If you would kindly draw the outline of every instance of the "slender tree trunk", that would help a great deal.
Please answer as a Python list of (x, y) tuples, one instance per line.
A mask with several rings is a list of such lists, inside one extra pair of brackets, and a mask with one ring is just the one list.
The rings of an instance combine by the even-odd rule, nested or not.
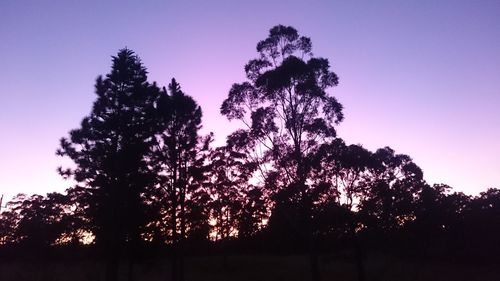
[(179, 281), (184, 281), (185, 277), (184, 272), (185, 274), (184, 269), (184, 255), (181, 254), (179, 258)]
[(229, 230), (229, 219), (227, 208), (225, 211), (225, 220), (223, 215), (223, 218), (222, 218), (224, 222), (223, 225), (224, 239), (222, 242), (222, 247), (223, 265), (223, 269), (226, 271), (228, 268), (228, 246)]
[(177, 162), (175, 159), (174, 163), (176, 163), (173, 168), (171, 187), (172, 188), (170, 196), (171, 196), (172, 206), (171, 221), (172, 241), (171, 264), (171, 281), (177, 281), (178, 277), (177, 266), (178, 259), (177, 255), (178, 249), (177, 250), (178, 245), (177, 230), (177, 202), (178, 204), (177, 198), (178, 176), (177, 166)]
[(176, 281), (178, 277), (177, 278), (178, 274), (177, 272), (178, 264), (177, 266), (178, 261), (177, 256), (177, 252), (176, 245), (173, 245), (172, 249), (171, 266), (171, 281)]
[(309, 256), (309, 262), (311, 278), (312, 281), (321, 281), (321, 277), (320, 273), (316, 241), (314, 235), (314, 230), (312, 218), (312, 203), (310, 203), (310, 199), (308, 199), (306, 189), (306, 174), (301, 151), (300, 150), (300, 145), (296, 147), (298, 157), (297, 162), (298, 163), (296, 172), (300, 179), (299, 183), (301, 187), (301, 196), (302, 212), (304, 217), (304, 221), (306, 225), (306, 232), (305, 239), (307, 239)]
[(177, 252), (178, 251), (177, 246), (177, 230), (176, 226), (177, 220), (176, 212), (176, 208), (174, 205), (172, 215), (172, 242), (171, 263), (171, 281), (177, 281)]
[(316, 244), (313, 235), (311, 234), (309, 238), (309, 260), (310, 266), (311, 280), (314, 281), (320, 281), (321, 279), (319, 267), (318, 255), (316, 247)]
[(365, 281), (366, 277), (364, 265), (363, 261), (364, 257), (364, 253), (363, 248), (360, 242), (355, 230), (354, 224), (351, 228), (352, 237), (354, 245), (355, 251), (355, 260), (358, 279), (358, 281)]
[(184, 281), (184, 242), (186, 226), (185, 215), (185, 185), (181, 194), (180, 211), (180, 227), (181, 235), (180, 233), (179, 244), (179, 281)]
[(107, 230), (106, 237), (105, 245), (102, 245), (105, 251), (105, 255), (107, 259), (106, 263), (105, 278), (106, 281), (117, 281), (118, 279), (119, 261), (121, 253), (122, 240), (120, 235), (122, 228), (122, 223), (121, 219), (118, 215), (118, 204), (116, 201), (116, 193), (112, 192), (111, 201), (112, 206), (111, 211), (111, 224)]
[(132, 281), (135, 280), (134, 273), (136, 261), (140, 260), (139, 254), (140, 240), (140, 234), (137, 232), (135, 232), (132, 237), (131, 241), (129, 242), (128, 259), (129, 264), (128, 265), (128, 281)]
[(132, 256), (129, 257), (128, 272), (128, 281), (133, 281), (134, 279), (134, 257)]
[(115, 253), (111, 253), (110, 256), (107, 261), (105, 273), (105, 280), (108, 281), (117, 281), (118, 279), (118, 258)]
[(308, 239), (308, 245), (309, 259), (311, 278), (312, 281), (320, 281), (321, 279), (318, 256), (316, 241), (314, 234), (311, 210), (310, 205), (306, 204), (304, 212), (306, 215), (305, 219), (306, 221), (306, 229), (307, 233), (305, 238)]

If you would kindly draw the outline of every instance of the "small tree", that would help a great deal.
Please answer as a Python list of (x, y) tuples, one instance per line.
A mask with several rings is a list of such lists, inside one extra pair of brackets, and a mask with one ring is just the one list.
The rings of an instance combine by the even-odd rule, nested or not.
[(10, 245), (18, 243), (21, 241), (21, 237), (18, 236), (17, 229), (19, 222), (21, 218), (20, 212), (20, 208), (23, 202), (26, 198), (26, 194), (17, 194), (14, 198), (6, 203), (0, 214), (0, 245)]
[[(247, 159), (247, 156), (243, 153), (235, 151), (229, 146), (225, 146), (214, 149), (209, 157), (209, 172), (210, 194), (212, 198), (210, 203), (212, 214), (212, 218), (215, 222), (213, 231), (216, 235), (215, 239), (224, 239), (233, 236), (239, 235), (240, 226), (243, 226), (243, 219), (248, 220), (244, 223), (249, 227), (252, 223), (250, 223), (250, 218), (254, 215), (247, 212), (252, 212), (252, 204), (246, 200), (254, 200), (247, 196), (252, 188), (249, 181), (255, 169), (255, 165)], [(253, 232), (249, 229), (243, 232)]]
[(387, 233), (400, 229), (407, 223), (411, 221), (415, 218), (416, 204), (417, 197), (420, 191), (425, 184), (423, 180), (423, 172), (412, 160), (409, 156), (401, 154), (395, 154), (395, 151), (388, 147), (376, 151), (373, 156), (376, 164), (370, 170), (371, 177), (366, 196), (360, 204), (360, 211), (366, 219), (364, 224), (371, 228)]

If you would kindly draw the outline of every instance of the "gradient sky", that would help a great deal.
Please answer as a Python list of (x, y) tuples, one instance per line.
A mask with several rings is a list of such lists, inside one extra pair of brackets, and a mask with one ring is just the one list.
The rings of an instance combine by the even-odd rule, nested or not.
[(445, 183), (468, 194), (476, 194), (490, 187), (500, 187), (500, 1), (433, 1), (112, 1), (45, 1), (1, 0), (0, 5), (0, 126), (1, 132), (0, 159), (0, 193), (9, 197), (17, 193), (43, 193), (63, 190), (70, 185), (56, 173), (56, 167), (69, 162), (55, 156), (59, 139), (78, 126), (82, 118), (90, 112), (95, 96), (93, 89), (95, 77), (110, 70), (111, 58), (120, 48), (128, 47), (139, 55), (148, 69), (150, 80), (165, 86), (174, 76), (186, 93), (194, 97), (202, 107), (204, 114), (204, 132), (213, 131), (219, 144), (223, 143), (225, 135), (237, 127), (219, 114), (219, 108), (232, 83), (244, 81), (243, 65), (257, 54), (255, 48), (258, 41), (266, 37), (270, 28), (276, 24), (293, 25), (301, 34), (312, 38), (314, 55), (330, 59), (332, 70), (340, 76), (340, 85), (331, 91), (345, 107), (345, 121), (339, 126), (339, 135), (349, 143), (358, 143), (372, 150), (386, 146), (411, 156), (422, 169), (428, 183)]

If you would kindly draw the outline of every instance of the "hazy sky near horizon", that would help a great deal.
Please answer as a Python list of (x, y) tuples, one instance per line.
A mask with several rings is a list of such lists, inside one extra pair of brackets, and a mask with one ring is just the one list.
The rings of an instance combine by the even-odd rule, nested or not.
[(340, 85), (331, 91), (344, 106), (346, 119), (338, 128), (339, 135), (349, 143), (361, 144), (371, 150), (386, 146), (392, 147), (396, 152), (410, 155), (423, 170), (428, 183), (445, 183), (468, 194), (476, 194), (490, 187), (500, 187), (500, 1), (417, 0), (403, 1), (78, 1), (41, 1), (1, 0), (0, 5), (0, 126), (1, 134), (0, 157), (0, 193), (10, 197), (17, 193), (45, 193), (51, 191), (63, 191), (70, 183), (62, 181), (55, 168), (68, 162), (54, 155), (61, 137), (79, 126), (81, 119), (89, 113), (96, 96), (93, 89), (95, 77), (109, 73), (112, 55), (126, 46), (138, 53), (149, 72), (149, 79), (166, 86), (174, 76), (185, 92), (195, 98), (204, 110), (204, 132), (214, 131), (219, 144), (223, 143), (226, 135), (238, 126), (219, 114), (219, 108), (232, 84), (245, 80), (243, 68), (247, 61), (257, 56), (256, 43), (267, 36), (269, 29), (276, 24), (293, 25), (301, 34), (312, 38), (314, 55), (329, 59), (333, 70), (340, 78)]

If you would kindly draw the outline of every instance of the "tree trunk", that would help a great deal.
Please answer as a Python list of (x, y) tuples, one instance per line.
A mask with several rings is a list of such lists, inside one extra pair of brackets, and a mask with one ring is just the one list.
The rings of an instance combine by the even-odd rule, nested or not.
[(365, 270), (363, 261), (364, 257), (364, 252), (360, 241), (359, 240), (355, 230), (355, 226), (352, 226), (351, 229), (352, 237), (354, 245), (355, 251), (355, 260), (358, 279), (358, 281), (365, 281), (366, 279)]
[(176, 213), (176, 209), (175, 207), (172, 216), (172, 245), (171, 250), (172, 248), (171, 257), (171, 281), (176, 281), (178, 277), (177, 272), (177, 236), (176, 231), (177, 233), (176, 222), (176, 218), (177, 220)]
[(319, 267), (318, 255), (317, 253), (316, 244), (313, 236), (311, 232), (309, 235), (309, 262), (310, 266), (311, 280), (314, 281), (320, 281), (321, 279)]
[(171, 281), (176, 281), (178, 277), (177, 270), (177, 264), (178, 260), (177, 257), (176, 248), (175, 250), (176, 245), (173, 245), (172, 249), (171, 266)]
[[(171, 281), (177, 281), (178, 276), (177, 267), (177, 261), (178, 263), (177, 254), (177, 249), (178, 245), (177, 236), (177, 203), (178, 205), (177, 196), (177, 190), (178, 182), (177, 167), (176, 164), (173, 168), (173, 172), (172, 176), (171, 187), (172, 189), (170, 195), (172, 203), (171, 223), (172, 239), (171, 265)], [(176, 163), (177, 161), (173, 162)]]
[(305, 192), (306, 191), (302, 191), (302, 200), (301, 205), (302, 220), (304, 223), (304, 227), (303, 238), (307, 244), (306, 244), (308, 252), (309, 260), (309, 265), (311, 277), (312, 281), (321, 281), (317, 249), (316, 240), (314, 236), (314, 230), (312, 218), (312, 208), (308, 201)]
[(105, 280), (108, 281), (117, 281), (118, 279), (118, 259), (116, 255), (117, 254), (111, 254), (107, 261), (105, 273)]
[(132, 255), (130, 258), (129, 256), (128, 273), (128, 281), (133, 281), (134, 279), (134, 258)]
[(114, 224), (106, 235), (107, 235), (106, 242), (102, 246), (105, 253), (106, 260), (105, 281), (117, 281), (118, 279), (119, 264), (120, 260), (122, 246), (120, 236), (120, 230), (121, 223), (116, 215), (116, 209), (114, 209), (112, 215), (115, 220)]
[(184, 273), (184, 256), (181, 254), (179, 258), (179, 281), (184, 281), (185, 278)]
[(179, 281), (184, 281), (184, 242), (186, 226), (185, 215), (185, 188), (184, 186), (183, 191), (181, 194), (180, 211), (180, 232), (181, 230), (179, 241)]

